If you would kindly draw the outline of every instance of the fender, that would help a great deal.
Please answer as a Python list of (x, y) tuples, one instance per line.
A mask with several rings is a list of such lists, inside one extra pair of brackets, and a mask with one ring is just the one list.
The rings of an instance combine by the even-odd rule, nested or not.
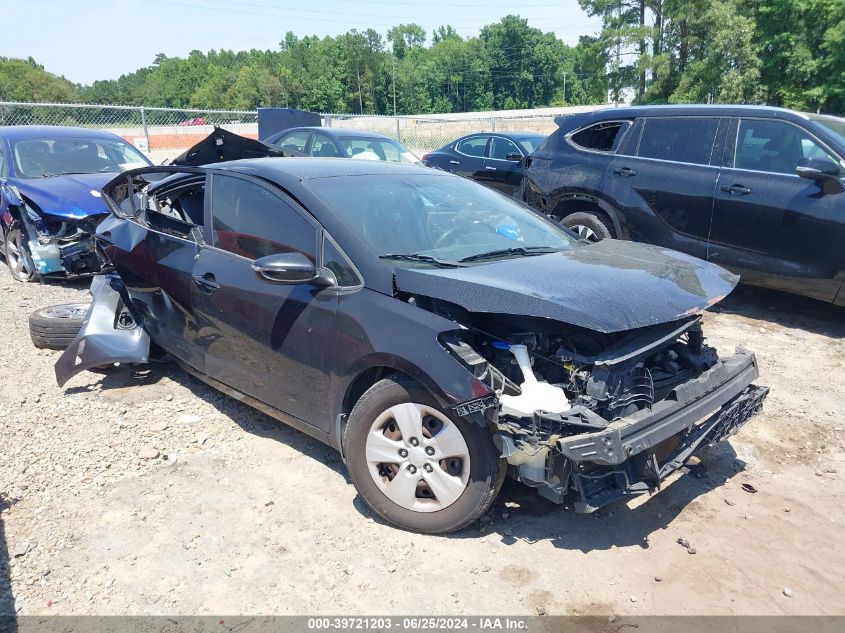
[(561, 203), (575, 201), (588, 202), (597, 206), (605, 213), (607, 214), (613, 224), (614, 232), (618, 239), (623, 239), (624, 235), (623, 227), (625, 227), (625, 221), (624, 214), (618, 210), (611, 204), (605, 200), (595, 195), (583, 193), (572, 193), (565, 194), (557, 198), (554, 207)]

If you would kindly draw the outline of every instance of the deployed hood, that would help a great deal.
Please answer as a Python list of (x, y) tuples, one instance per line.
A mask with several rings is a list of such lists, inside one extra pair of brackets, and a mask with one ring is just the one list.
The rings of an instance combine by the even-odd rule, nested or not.
[(269, 157), (280, 157), (288, 155), (281, 149), (257, 140), (235, 134), (216, 126), (213, 132), (207, 137), (171, 161), (171, 165), (184, 166), (199, 166), (232, 160)]
[(479, 312), (543, 317), (605, 333), (621, 331), (677, 320), (699, 312), (722, 299), (736, 286), (739, 277), (719, 267), (694, 257), (659, 247), (614, 240), (604, 240), (594, 244), (577, 246), (567, 251), (537, 256), (518, 257), (460, 268), (416, 268), (396, 267), (396, 288), (401, 292), (422, 295), (454, 303), (471, 312)]
[(115, 173), (94, 173), (90, 174), (72, 174), (33, 179), (15, 179), (14, 183), (21, 195), (35, 203), (42, 212), (60, 217), (77, 219), (110, 212), (100, 195), (100, 189), (108, 182), (114, 178)]

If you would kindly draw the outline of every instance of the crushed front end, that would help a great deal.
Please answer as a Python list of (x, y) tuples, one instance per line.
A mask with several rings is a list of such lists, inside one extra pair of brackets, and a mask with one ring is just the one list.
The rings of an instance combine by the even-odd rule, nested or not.
[(17, 187), (6, 185), (2, 187), (2, 221), (4, 231), (19, 230), (35, 273), (42, 277), (78, 277), (94, 275), (104, 271), (104, 261), (98, 254), (94, 237), (97, 225), (109, 215), (105, 207), (102, 212), (87, 213), (79, 212), (47, 212), (31, 199), (21, 194)]
[(510, 474), (556, 503), (572, 503), (578, 512), (591, 512), (617, 499), (659, 490), (663, 480), (703, 447), (723, 441), (760, 411), (769, 388), (752, 384), (759, 374), (755, 354), (739, 348), (733, 356), (720, 359), (713, 348), (706, 346), (699, 316), (618, 333), (601, 333), (537, 318), (470, 313), (429, 300), (428, 309), (447, 312), (465, 327), (441, 342), (496, 393), (485, 400), (465, 404), (458, 413), (480, 408), (495, 431), (494, 441), (510, 466)]
[(102, 271), (103, 263), (96, 250), (94, 236), (97, 224), (105, 218), (107, 214), (97, 215), (80, 218), (67, 218), (38, 212), (27, 205), (26, 221), (22, 222), (27, 236), (31, 256), (36, 270), (42, 276), (56, 275), (70, 277), (76, 277), (96, 274)]

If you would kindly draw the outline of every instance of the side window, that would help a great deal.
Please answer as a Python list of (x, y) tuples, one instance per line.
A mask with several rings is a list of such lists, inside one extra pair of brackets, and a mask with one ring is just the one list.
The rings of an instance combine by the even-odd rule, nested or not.
[(149, 196), (141, 196), (140, 200), (134, 199), (141, 204), (144, 219), (150, 227), (174, 236), (199, 242), (204, 221), (204, 202), (206, 182), (205, 176), (192, 175), (172, 181), (165, 181), (161, 186), (152, 188)]
[(7, 173), (7, 165), (4, 152), (0, 147), (0, 178), (6, 178), (8, 174)]
[(341, 157), (343, 156), (336, 147), (333, 141), (327, 136), (323, 134), (314, 132), (314, 135), (310, 152), (310, 156), (321, 157)]
[(502, 137), (493, 136), (491, 141), (490, 158), (500, 160), (506, 160), (506, 156), (513, 153), (522, 154), (517, 145), (510, 140)]
[(483, 136), (481, 137), (474, 137), (460, 141), (456, 146), (456, 151), (457, 151), (466, 155), (477, 157), (484, 157), (486, 145), (489, 137)]
[(316, 229), (288, 203), (261, 185), (231, 176), (213, 174), (211, 195), (213, 244), (219, 248), (250, 259), (255, 259), (274, 254), (290, 252), (301, 252), (315, 262), (316, 240)]
[(285, 149), (289, 149), (300, 152), (304, 152), (308, 140), (309, 132), (307, 131), (298, 131), (282, 136), (275, 144)]
[(718, 125), (718, 117), (668, 117), (666, 118), (650, 118), (645, 120), (639, 145), (638, 156), (663, 160), (704, 165), (709, 165)]
[(739, 122), (737, 137), (737, 144), (734, 164), (735, 168), (783, 174), (794, 174), (798, 163), (804, 158), (825, 158), (838, 164), (839, 160), (820, 146), (805, 132), (794, 125), (780, 121), (744, 119)]
[(334, 274), (338, 282), (338, 286), (353, 286), (360, 285), (361, 281), (350, 263), (340, 251), (333, 241), (326, 237), (323, 243), (323, 266), (331, 270)]
[(570, 138), (573, 143), (582, 148), (596, 151), (611, 152), (616, 150), (625, 134), (624, 133), (631, 125), (626, 122), (604, 122), (593, 125), (583, 129), (573, 134)]
[(392, 162), (401, 162), (401, 155), (398, 146), (391, 142), (381, 141), (378, 145), (381, 149), (385, 160)]

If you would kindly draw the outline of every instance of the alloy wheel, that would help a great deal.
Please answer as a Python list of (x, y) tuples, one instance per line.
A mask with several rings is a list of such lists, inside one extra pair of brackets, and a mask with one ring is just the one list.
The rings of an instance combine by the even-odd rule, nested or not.
[(581, 238), (592, 242), (596, 242), (600, 240), (599, 236), (589, 227), (584, 225), (577, 224), (570, 227), (570, 229), (578, 234)]
[(30, 278), (33, 273), (26, 253), (22, 235), (19, 230), (14, 230), (7, 236), (6, 241), (5, 256), (9, 267), (14, 277), (23, 280)]
[(459, 428), (444, 414), (432, 407), (415, 403), (403, 403), (389, 408), (375, 419), (367, 436), (365, 449), (368, 469), (376, 485), (387, 498), (403, 508), (418, 512), (432, 512), (444, 509), (459, 499), (468, 485), (470, 470), (469, 448)]

